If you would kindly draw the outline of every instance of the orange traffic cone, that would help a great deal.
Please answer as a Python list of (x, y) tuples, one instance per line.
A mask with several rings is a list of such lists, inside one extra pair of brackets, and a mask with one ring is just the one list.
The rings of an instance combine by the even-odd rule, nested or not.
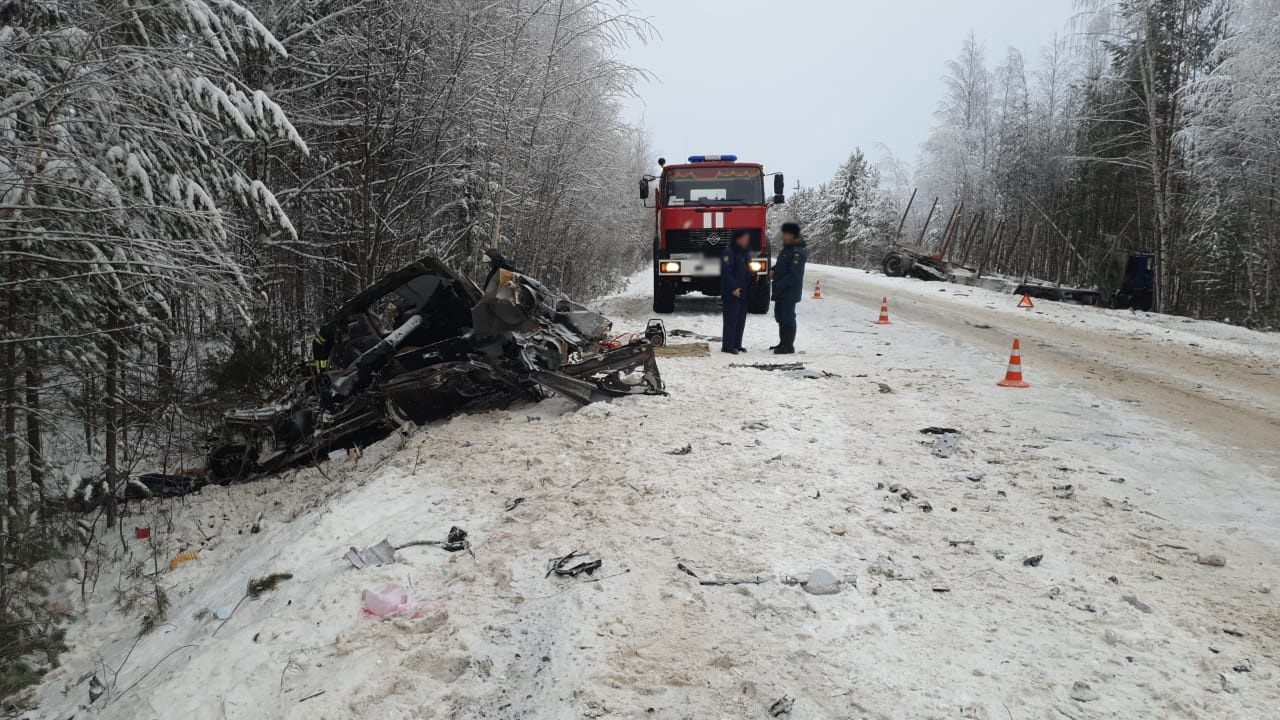
[(997, 385), (1002, 387), (1029, 388), (1030, 384), (1023, 380), (1020, 353), (1020, 341), (1015, 338), (1013, 342), (1013, 347), (1005, 379), (998, 381)]
[(823, 300), (824, 298), (821, 291), (821, 281), (817, 280), (815, 285), (815, 289), (811, 299), (819, 300)]
[(892, 324), (889, 318), (887, 304), (887, 297), (883, 297), (879, 318), (875, 324), (884, 325)]
[(1019, 308), (1034, 308), (1034, 305), (1029, 295), (1025, 293), (1019, 302), (1017, 306)]

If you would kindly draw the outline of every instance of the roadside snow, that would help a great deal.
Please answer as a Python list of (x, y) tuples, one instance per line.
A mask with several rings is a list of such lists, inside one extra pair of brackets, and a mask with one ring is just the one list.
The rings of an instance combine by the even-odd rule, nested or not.
[(1033, 299), (1034, 309), (1017, 308), (1019, 297), (981, 287), (939, 282), (924, 282), (910, 278), (891, 278), (879, 273), (857, 269), (821, 266), (821, 271), (862, 285), (882, 288), (885, 293), (900, 296), (933, 298), (943, 293), (956, 304), (982, 307), (1012, 316), (1032, 314), (1043, 320), (1064, 325), (1085, 325), (1094, 330), (1146, 338), (1154, 342), (1189, 345), (1223, 355), (1232, 355), (1273, 362), (1280, 356), (1280, 333), (1264, 333), (1224, 322), (1200, 320), (1173, 315), (1085, 306)]
[[(118, 538), (84, 619), (71, 627), (72, 649), (40, 688), (40, 718), (759, 718), (786, 695), (796, 718), (1271, 718), (1280, 699), (1277, 681), (1280, 490), (1275, 474), (1198, 435), (1140, 417), (1133, 407), (1070, 384), (1037, 382), (1028, 391), (995, 388), (1005, 362), (950, 337), (904, 323), (874, 327), (875, 309), (834, 298), (800, 305), (802, 354), (788, 358), (824, 375), (815, 378), (729, 365), (778, 360), (760, 351), (775, 337), (771, 319), (750, 317), (744, 355), (660, 360), (671, 397), (629, 398), (576, 410), (560, 399), (454, 419), (370, 448), (363, 457), (177, 500), (145, 503), (128, 523), (150, 526), (172, 607), (164, 624), (137, 640), (137, 623), (112, 609), (110, 588), (152, 545)], [(347, 547), (443, 538), (454, 524), (469, 531), (475, 557), (422, 545), (397, 552), (397, 564), (356, 572), (341, 558)], [(410, 587), (423, 614), (416, 619), (359, 620), (361, 592), (390, 582)], [(1204, 323), (1179, 323), (1170, 333), (1238, 355), (1270, 352), (1271, 341)], [(1172, 321), (1042, 305), (1047, 316), (1067, 324), (1082, 315), (1108, 332), (1153, 333)], [(647, 280), (640, 278), (603, 308), (621, 330), (641, 330), (648, 315)], [(694, 299), (666, 320), (668, 328), (719, 335), (715, 302)], [(577, 550), (604, 560), (591, 577), (546, 578), (548, 560)], [(243, 601), (225, 624), (200, 612), (235, 607), (249, 581), (278, 571), (294, 575), (260, 599)], [(909, 295), (939, 287), (829, 269), (844, 281)], [(816, 568), (843, 580), (837, 595), (815, 595), (783, 580), (806, 580)], [(929, 425), (959, 430), (954, 454), (936, 458)], [(955, 303), (1008, 303), (975, 289), (947, 286)], [(188, 547), (203, 547), (198, 559), (167, 571), (167, 558)], [(89, 677), (94, 674), (112, 690), (86, 709)], [(705, 580), (764, 580), (761, 584), (703, 586), (678, 564)], [(1197, 554), (1224, 556), (1224, 567), (1199, 564)], [(247, 530), (260, 511), (267, 519), (260, 535)]]

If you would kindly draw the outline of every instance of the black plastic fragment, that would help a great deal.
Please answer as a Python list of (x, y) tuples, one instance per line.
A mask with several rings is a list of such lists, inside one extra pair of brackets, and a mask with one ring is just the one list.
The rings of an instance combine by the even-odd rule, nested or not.
[[(576, 550), (568, 554), (550, 560), (548, 570), (545, 577), (549, 577), (553, 574), (563, 577), (577, 577), (582, 574), (591, 575), (602, 566), (602, 560), (598, 559), (587, 561), (581, 561), (588, 556), (588, 553), (580, 553)], [(581, 560), (575, 564), (571, 564), (575, 560)]]

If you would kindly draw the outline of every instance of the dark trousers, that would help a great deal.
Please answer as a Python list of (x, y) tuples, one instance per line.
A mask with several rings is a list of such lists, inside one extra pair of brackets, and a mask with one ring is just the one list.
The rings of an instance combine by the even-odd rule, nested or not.
[(729, 350), (734, 350), (742, 347), (743, 337), (748, 311), (748, 302), (744, 292), (741, 297), (726, 296), (723, 300), (723, 340), (722, 349)]
[(786, 330), (795, 331), (797, 326), (796, 311), (797, 302), (778, 300), (774, 300), (774, 312), (775, 318), (781, 330)]

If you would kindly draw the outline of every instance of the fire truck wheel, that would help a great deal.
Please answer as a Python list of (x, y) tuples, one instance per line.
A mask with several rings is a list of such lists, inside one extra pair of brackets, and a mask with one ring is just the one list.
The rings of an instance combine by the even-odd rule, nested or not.
[(904, 257), (900, 253), (894, 252), (890, 252), (882, 259), (882, 270), (885, 275), (892, 277), (903, 277), (908, 273), (909, 267)]
[(748, 311), (752, 314), (767, 314), (770, 306), (770, 285), (768, 280), (757, 280), (752, 288), (750, 289), (748, 301)]
[(674, 312), (675, 298), (675, 288), (671, 283), (667, 282), (658, 281), (655, 286), (653, 305), (653, 312), (661, 314), (668, 314)]

